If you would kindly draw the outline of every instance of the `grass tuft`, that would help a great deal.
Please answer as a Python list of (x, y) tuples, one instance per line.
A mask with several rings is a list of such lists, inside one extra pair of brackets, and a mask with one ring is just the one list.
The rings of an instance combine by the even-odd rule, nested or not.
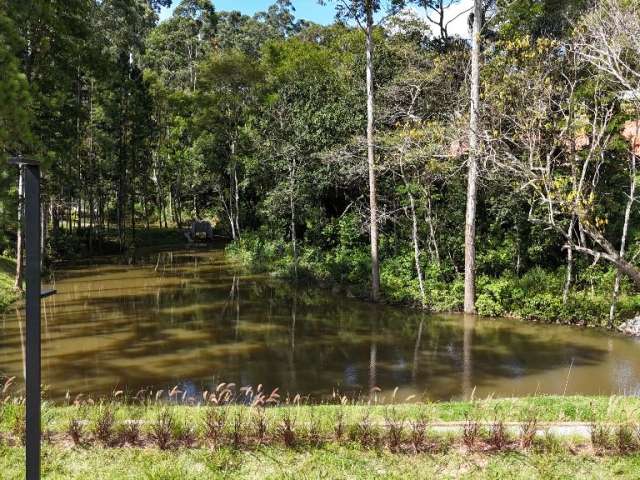
[(504, 450), (507, 446), (509, 442), (508, 435), (503, 421), (497, 420), (492, 423), (488, 440), (488, 444), (496, 451), (500, 451)]

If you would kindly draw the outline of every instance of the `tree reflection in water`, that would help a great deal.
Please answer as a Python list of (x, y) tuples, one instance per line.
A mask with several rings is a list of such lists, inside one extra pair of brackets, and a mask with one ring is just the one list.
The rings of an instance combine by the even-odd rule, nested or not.
[[(522, 395), (536, 393), (563, 393), (570, 363), (574, 359), (567, 394), (629, 393), (638, 391), (640, 383), (639, 344), (633, 340), (575, 327), (545, 326), (504, 319), (481, 319), (459, 315), (427, 315), (421, 312), (363, 302), (304, 285), (294, 286), (268, 276), (244, 271), (227, 261), (222, 250), (205, 251), (164, 252), (138, 258), (136, 266), (123, 265), (112, 259), (96, 265), (71, 268), (56, 273), (58, 295), (44, 301), (45, 313), (43, 344), (43, 375), (51, 397), (62, 398), (66, 393), (109, 394), (116, 385), (135, 393), (139, 388), (168, 388), (181, 383), (197, 389), (210, 389), (213, 379), (241, 384), (263, 384), (266, 389), (280, 387), (281, 391), (322, 396), (338, 389), (346, 393), (366, 394), (376, 385), (389, 392), (398, 386), (400, 397), (424, 394), (434, 399), (466, 398), (475, 390), (475, 395)], [(22, 311), (6, 313), (0, 324), (0, 373), (23, 378)]]

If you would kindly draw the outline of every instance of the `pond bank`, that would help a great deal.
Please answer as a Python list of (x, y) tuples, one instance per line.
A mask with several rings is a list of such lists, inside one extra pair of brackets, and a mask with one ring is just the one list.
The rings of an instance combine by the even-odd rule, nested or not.
[[(478, 273), (476, 287), (477, 293), (476, 308), (479, 316), (502, 317), (545, 323), (607, 328), (611, 299), (612, 279), (615, 273), (612, 269), (595, 272), (587, 283), (574, 285), (565, 302), (562, 295), (565, 279), (564, 268), (553, 271), (535, 267), (516, 275), (503, 275), (499, 277)], [(288, 245), (265, 239), (254, 233), (246, 233), (240, 241), (229, 243), (226, 252), (239, 262), (255, 271), (268, 272), (280, 277), (316, 284), (335, 293), (363, 299), (368, 299), (370, 269), (366, 252), (344, 249), (326, 250), (304, 245), (300, 247), (297, 274), (294, 274), (293, 261)], [(382, 303), (422, 309), (420, 290), (412, 258), (390, 256), (381, 261), (381, 277)], [(430, 313), (461, 312), (464, 287), (462, 275), (451, 269), (446, 271), (436, 265), (426, 265), (424, 269), (426, 300)], [(625, 280), (623, 289), (618, 299), (614, 327), (640, 313), (640, 295), (635, 294)]]

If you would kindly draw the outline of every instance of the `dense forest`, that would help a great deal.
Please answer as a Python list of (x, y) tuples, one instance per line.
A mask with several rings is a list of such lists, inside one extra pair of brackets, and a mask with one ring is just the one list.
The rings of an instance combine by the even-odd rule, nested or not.
[(336, 21), (328, 27), (297, 19), (290, 0), (278, 0), (267, 11), (250, 16), (217, 10), (210, 0), (179, 0), (169, 19), (159, 22), (159, 10), (172, 0), (0, 0), (0, 253), (18, 259), (16, 285), (21, 286), (21, 182), (16, 168), (6, 165), (6, 157), (21, 153), (43, 162), (43, 249), (50, 260), (134, 249), (145, 232), (185, 228), (195, 219), (211, 220), (219, 234), (230, 238), (229, 252), (244, 261), (299, 280), (312, 279), (344, 293), (437, 311), (463, 310), (487, 315), (612, 326), (640, 311), (640, 217), (637, 205), (637, 156), (640, 152), (640, 2), (634, 0), (479, 0), (463, 14), (469, 18), (469, 36), (452, 36), (446, 8), (457, 0), (335, 0)]

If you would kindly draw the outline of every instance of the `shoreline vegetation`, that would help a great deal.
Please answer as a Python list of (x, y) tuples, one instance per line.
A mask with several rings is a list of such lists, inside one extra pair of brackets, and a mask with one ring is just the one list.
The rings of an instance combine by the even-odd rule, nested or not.
[[(611, 302), (609, 284), (616, 276), (615, 269), (603, 269), (581, 288), (575, 288), (569, 294), (566, 302), (563, 301), (563, 284), (566, 273), (562, 267), (555, 272), (534, 268), (520, 275), (506, 275), (498, 277), (478, 275), (476, 314), (487, 317), (502, 317), (547, 323), (558, 323), (590, 327), (607, 327)], [(226, 249), (227, 254), (246, 267), (256, 271), (269, 272), (284, 279), (310, 282), (348, 296), (363, 299), (369, 299), (369, 267), (366, 252), (341, 246), (327, 251), (310, 246), (299, 247), (297, 263), (294, 269), (294, 258), (286, 242), (263, 238), (259, 233), (247, 233), (242, 239), (229, 243)], [(381, 260), (381, 301), (389, 304), (428, 309), (432, 313), (462, 312), (463, 306), (463, 273), (443, 272), (430, 263), (424, 266), (424, 282), (429, 301), (423, 308), (417, 277), (411, 271), (400, 267), (411, 260), (399, 255)], [(619, 296), (613, 328), (640, 313), (640, 296), (623, 292)]]
[[(355, 402), (337, 396), (331, 404), (309, 405), (300, 397), (281, 399), (276, 391), (269, 393), (223, 384), (197, 401), (184, 398), (178, 390), (128, 398), (116, 391), (111, 398), (95, 401), (79, 396), (64, 405), (43, 402), (43, 473), (46, 478), (85, 478), (91, 470), (93, 478), (215, 478), (245, 478), (258, 472), (261, 478), (344, 478), (432, 478), (507, 478), (605, 478), (615, 473), (621, 478), (631, 478), (640, 466), (640, 397), (546, 396), (442, 402), (377, 404), (383, 400), (383, 392), (372, 392), (369, 402)], [(24, 404), (17, 396), (0, 404), (0, 470), (6, 479), (21, 478)]]

